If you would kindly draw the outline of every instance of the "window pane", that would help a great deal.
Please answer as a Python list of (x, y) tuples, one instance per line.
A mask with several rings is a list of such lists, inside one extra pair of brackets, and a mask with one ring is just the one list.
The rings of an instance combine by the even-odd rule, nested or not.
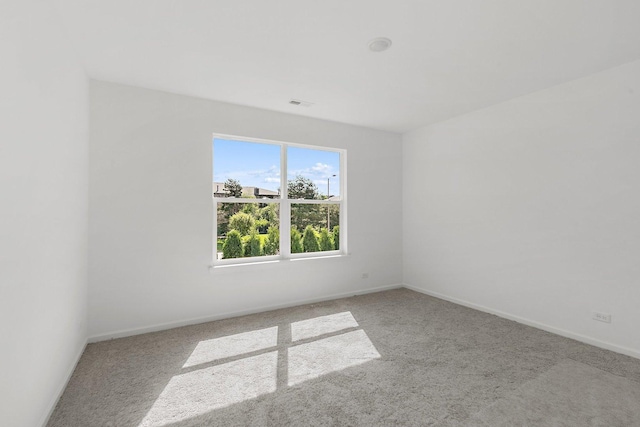
[(213, 145), (213, 169), (214, 173), (213, 186), (213, 197), (233, 197), (280, 198), (280, 145), (247, 142), (214, 138)]
[(291, 253), (313, 252), (338, 250), (340, 241), (339, 236), (339, 220), (340, 206), (336, 204), (310, 204), (292, 203), (291, 208)]
[(328, 198), (335, 200), (340, 200), (340, 154), (336, 152), (295, 147), (287, 147), (287, 165), (288, 199), (311, 199), (324, 200)]
[(279, 203), (236, 203), (218, 202), (217, 207), (217, 259), (264, 256), (271, 255), (276, 255), (280, 253), (279, 234)]

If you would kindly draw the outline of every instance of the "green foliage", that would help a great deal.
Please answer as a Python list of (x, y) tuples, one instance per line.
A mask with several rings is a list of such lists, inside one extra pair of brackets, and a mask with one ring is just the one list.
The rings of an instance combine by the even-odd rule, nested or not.
[[(331, 230), (334, 226), (339, 225), (339, 212), (340, 210), (338, 205), (329, 205), (328, 208), (329, 208), (330, 216), (330, 226), (329, 230)], [(326, 221), (326, 209), (325, 211), (325, 223)]]
[(255, 226), (259, 233), (264, 235), (267, 231), (269, 226), (269, 222), (265, 219), (259, 219), (255, 220)]
[[(335, 205), (305, 204), (300, 204), (292, 203), (291, 208), (291, 225), (295, 226), (301, 233), (307, 226), (311, 225), (318, 228), (321, 224), (326, 225), (327, 221), (327, 214), (329, 213), (331, 224), (338, 224), (339, 220), (339, 206)], [(288, 198), (293, 199), (322, 200), (326, 198), (324, 195), (319, 194), (316, 184), (311, 180), (302, 176), (296, 176), (296, 178), (288, 181)]]
[(243, 236), (250, 234), (251, 232), (255, 230), (255, 220), (253, 216), (244, 212), (238, 212), (232, 216), (229, 220), (229, 230), (236, 230)]
[(228, 231), (228, 222), (221, 222), (220, 218), (219, 220), (218, 218), (217, 229), (217, 236), (225, 236)]
[(258, 208), (258, 204), (256, 203), (244, 203), (241, 211), (254, 217), (256, 217), (256, 215)]
[[(250, 215), (256, 218), (258, 209), (258, 204), (256, 203), (243, 203), (242, 206), (241, 211)], [(240, 196), (243, 199), (256, 199), (255, 195), (249, 194), (244, 194)]]
[(319, 193), (316, 185), (311, 179), (298, 175), (294, 179), (288, 181), (288, 195), (289, 199), (322, 199)]
[(238, 180), (232, 179), (227, 179), (224, 184), (224, 191), (228, 196), (229, 197), (236, 197), (238, 198), (242, 196), (242, 187)]
[(290, 236), (291, 238), (291, 253), (299, 253), (303, 252), (302, 237), (302, 236), (298, 230), (294, 227), (292, 227)]
[(258, 210), (257, 214), (257, 218), (265, 221), (272, 226), (279, 227), (279, 218), (276, 204), (267, 204)]
[[(219, 203), (217, 210), (217, 215), (219, 227), (218, 230), (218, 235), (224, 235), (229, 230), (228, 223), (228, 219), (242, 209), (242, 205), (237, 203)], [(242, 197), (242, 187), (238, 180), (231, 179), (227, 179), (224, 184), (224, 193), (229, 197)]]
[[(219, 203), (217, 209), (218, 236), (227, 236), (218, 246), (223, 252), (224, 258), (253, 257), (264, 255), (275, 255), (279, 253), (280, 247), (278, 203), (264, 203), (258, 199), (243, 203), (238, 203), (231, 200), (227, 203)], [(294, 201), (291, 206), (291, 253), (330, 251), (339, 248), (339, 205), (298, 203)], [(318, 193), (317, 186), (308, 178), (299, 176), (288, 182), (289, 195), (293, 199), (301, 198), (321, 201), (326, 197)], [(251, 195), (243, 196), (240, 182), (228, 179), (225, 183), (225, 191), (229, 196), (256, 199)], [(327, 227), (328, 222), (333, 228)], [(326, 220), (329, 214), (330, 221)]]
[(268, 235), (264, 245), (264, 255), (277, 255), (279, 248), (279, 229), (276, 227), (269, 227), (268, 231)]
[(253, 231), (249, 237), (245, 249), (245, 256), (249, 256), (253, 257), (262, 255), (262, 249), (261, 240), (257, 232)]
[(334, 250), (333, 243), (331, 240), (330, 235), (327, 229), (323, 227), (320, 231), (319, 244), (321, 252), (322, 251), (330, 251)]
[(240, 233), (236, 230), (233, 230), (228, 233), (226, 238), (222, 247), (223, 255), (223, 259), (234, 258), (238, 258), (243, 256), (243, 251), (241, 237)]
[(319, 243), (314, 228), (310, 225), (305, 228), (303, 236), (303, 244), (304, 252), (318, 252), (320, 249)]
[(306, 229), (307, 226), (321, 224), (326, 222), (326, 209), (323, 213), (323, 206), (314, 204), (294, 204), (291, 205), (291, 225), (296, 227), (301, 232)]

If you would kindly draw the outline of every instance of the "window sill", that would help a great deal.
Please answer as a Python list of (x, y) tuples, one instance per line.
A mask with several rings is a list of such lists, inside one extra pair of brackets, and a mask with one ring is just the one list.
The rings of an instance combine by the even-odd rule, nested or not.
[(218, 264), (209, 265), (209, 270), (210, 272), (235, 268), (247, 266), (260, 266), (275, 265), (292, 262), (297, 262), (313, 260), (326, 260), (330, 259), (334, 260), (343, 259), (347, 259), (351, 256), (350, 253), (332, 253), (327, 255), (307, 256), (303, 256), (307, 254), (296, 254), (301, 256), (297, 256), (290, 258), (282, 258), (241, 262)]

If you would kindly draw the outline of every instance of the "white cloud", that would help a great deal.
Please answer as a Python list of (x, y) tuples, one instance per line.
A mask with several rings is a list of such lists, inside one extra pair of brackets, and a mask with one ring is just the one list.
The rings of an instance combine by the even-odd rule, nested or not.
[(316, 163), (314, 166), (307, 168), (295, 170), (289, 170), (287, 175), (291, 178), (300, 175), (315, 181), (319, 179), (323, 179), (332, 178), (333, 176), (338, 174), (334, 167), (330, 165), (321, 163)]
[(223, 182), (228, 178), (232, 178), (239, 181), (244, 186), (263, 186), (263, 184), (272, 184), (265, 186), (271, 189), (274, 184), (280, 184), (280, 167), (273, 165), (267, 169), (253, 170), (246, 170), (226, 171), (223, 173), (214, 175), (214, 181), (219, 182)]
[(331, 165), (321, 163), (317, 163), (310, 169), (313, 171), (317, 173), (329, 174), (332, 169)]

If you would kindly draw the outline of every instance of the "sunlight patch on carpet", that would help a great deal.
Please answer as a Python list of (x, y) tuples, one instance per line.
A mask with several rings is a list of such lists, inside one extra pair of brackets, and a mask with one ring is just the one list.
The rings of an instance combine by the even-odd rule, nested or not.
[(333, 372), (361, 364), (381, 357), (363, 329), (354, 331), (289, 348), (288, 358), (289, 362), (288, 379), (288, 385), (291, 386)]
[(226, 358), (240, 355), (277, 346), (278, 326), (268, 328), (241, 333), (199, 342), (186, 362), (182, 367), (185, 368)]
[(182, 421), (205, 414), (213, 410), (221, 408), (276, 391), (277, 360), (278, 356), (276, 350), (263, 354), (245, 358), (235, 361), (174, 376), (170, 381), (138, 427), (159, 427)]
[(309, 338), (317, 337), (321, 335), (359, 326), (351, 312), (345, 312), (319, 317), (291, 323), (291, 334), (293, 342)]
[[(350, 312), (343, 312), (291, 323), (291, 340), (285, 337), (283, 342), (278, 343), (278, 326), (200, 341), (181, 368), (187, 371), (173, 376), (138, 427), (159, 427), (172, 425), (202, 416), (213, 411), (276, 391), (279, 376), (282, 384), (291, 386), (376, 359), (381, 357), (363, 329), (349, 330), (360, 326)], [(338, 335), (325, 337), (333, 332)], [(282, 363), (278, 367), (279, 355)]]

